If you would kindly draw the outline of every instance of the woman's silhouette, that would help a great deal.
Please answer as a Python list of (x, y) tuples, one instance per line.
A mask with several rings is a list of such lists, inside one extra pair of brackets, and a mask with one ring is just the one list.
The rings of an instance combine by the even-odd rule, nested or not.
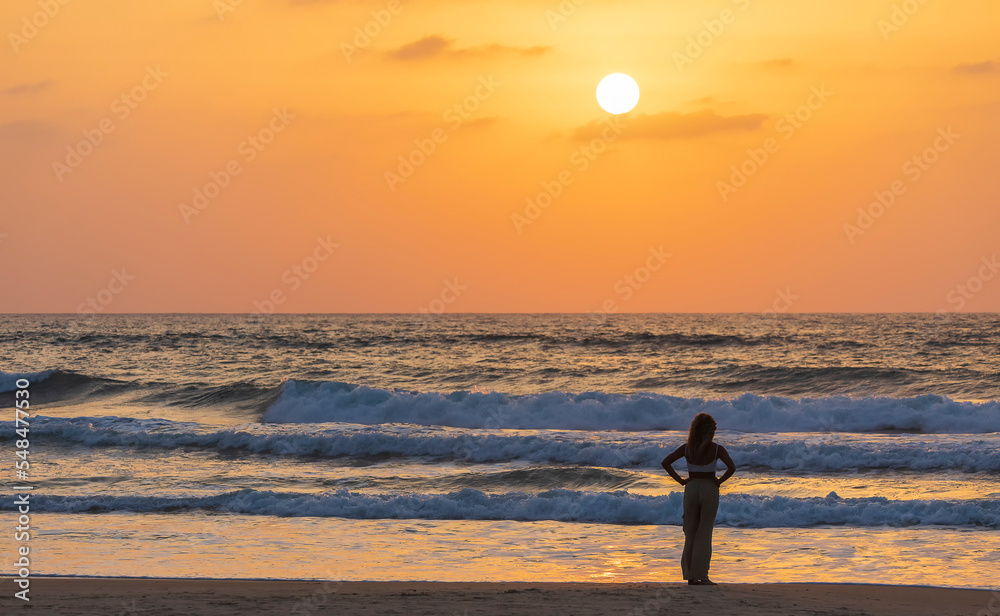
[[(691, 422), (687, 442), (679, 447), (662, 461), (662, 466), (672, 478), (685, 487), (683, 505), (683, 528), (685, 535), (685, 543), (681, 561), (683, 577), (692, 585), (717, 585), (708, 578), (712, 547), (712, 535), (719, 502), (719, 486), (735, 473), (736, 467), (726, 449), (713, 442), (717, 423), (711, 415), (700, 412)], [(687, 458), (689, 479), (681, 478), (671, 464), (682, 457)], [(715, 477), (716, 459), (720, 459), (727, 465), (727, 470), (720, 479)]]

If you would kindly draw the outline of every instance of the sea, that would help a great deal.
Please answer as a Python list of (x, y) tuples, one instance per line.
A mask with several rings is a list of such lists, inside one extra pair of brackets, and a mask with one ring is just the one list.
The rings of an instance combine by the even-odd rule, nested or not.
[[(710, 577), (719, 582), (850, 582), (1000, 589), (1000, 314), (616, 314), (0, 315), (0, 458), (6, 461), (0, 496), (0, 551), (8, 566), (16, 560), (17, 494), (29, 493), (32, 575), (345, 580), (680, 582), (682, 490), (659, 465), (683, 441), (692, 418), (701, 411), (713, 415), (738, 471), (721, 489)], [(28, 444), (15, 430), (15, 402), (28, 393)], [(25, 444), (30, 469), (15, 476), (16, 453)]]

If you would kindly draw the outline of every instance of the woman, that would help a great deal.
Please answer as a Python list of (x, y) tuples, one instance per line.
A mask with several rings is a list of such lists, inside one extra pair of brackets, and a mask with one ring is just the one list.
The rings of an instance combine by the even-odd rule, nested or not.
[[(662, 465), (672, 478), (685, 487), (683, 505), (683, 528), (685, 535), (685, 543), (682, 558), (682, 574), (690, 585), (717, 585), (708, 578), (712, 544), (712, 534), (719, 502), (719, 486), (735, 473), (736, 467), (725, 447), (713, 442), (717, 424), (711, 415), (701, 412), (692, 420), (687, 441), (664, 459)], [(684, 456), (688, 463), (689, 478), (684, 480), (672, 467), (672, 463)], [(716, 459), (720, 459), (727, 465), (727, 470), (721, 478), (715, 478)]]

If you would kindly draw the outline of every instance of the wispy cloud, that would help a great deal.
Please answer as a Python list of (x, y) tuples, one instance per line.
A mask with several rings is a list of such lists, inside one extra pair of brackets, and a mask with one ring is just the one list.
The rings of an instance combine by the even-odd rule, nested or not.
[(27, 120), (19, 120), (0, 124), (0, 141), (40, 144), (65, 139), (65, 131), (56, 125), (41, 121)]
[(791, 68), (799, 64), (792, 58), (779, 58), (762, 62), (761, 64), (764, 68), (771, 69), (782, 69)]
[(975, 75), (990, 74), (1000, 71), (1000, 65), (992, 60), (988, 60), (980, 63), (966, 63), (958, 65), (953, 69), (955, 73), (962, 74), (971, 74)]
[(525, 56), (537, 56), (550, 51), (552, 47), (544, 46), (522, 47), (508, 46), (496, 43), (474, 47), (456, 48), (454, 39), (449, 39), (441, 35), (430, 35), (411, 43), (402, 46), (387, 53), (390, 58), (400, 61), (408, 61), (438, 59), (461, 59), (473, 57), (483, 57), (510, 54)]
[(36, 94), (50, 87), (55, 83), (51, 79), (37, 82), (22, 84), (6, 88), (0, 91), (3, 95), (31, 95)]
[[(667, 112), (648, 115), (643, 113), (626, 121), (627, 129), (622, 133), (621, 138), (642, 138), (664, 140), (695, 138), (715, 133), (733, 131), (751, 131), (759, 129), (768, 116), (764, 114), (751, 114), (728, 116), (722, 116), (710, 109), (691, 113)], [(606, 125), (598, 121), (594, 121), (578, 128), (572, 136), (579, 140), (589, 140), (600, 136)]]
[(500, 116), (489, 116), (468, 121), (463, 123), (463, 128), (474, 127), (483, 127), (490, 126), (496, 123), (500, 120)]

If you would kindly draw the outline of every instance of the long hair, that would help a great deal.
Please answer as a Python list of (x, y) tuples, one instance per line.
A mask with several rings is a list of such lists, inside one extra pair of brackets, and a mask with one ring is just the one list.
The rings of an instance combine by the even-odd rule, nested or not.
[(699, 413), (694, 418), (691, 423), (688, 436), (686, 456), (689, 461), (693, 459), (702, 460), (708, 457), (708, 448), (711, 443), (716, 427), (716, 422), (712, 416), (706, 413)]

